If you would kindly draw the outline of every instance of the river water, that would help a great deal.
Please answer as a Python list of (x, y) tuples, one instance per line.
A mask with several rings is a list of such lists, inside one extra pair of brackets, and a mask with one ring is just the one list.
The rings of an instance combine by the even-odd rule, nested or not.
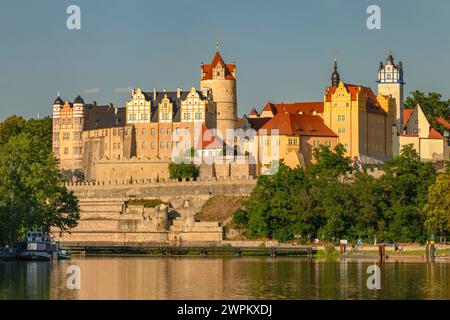
[[(229, 258), (179, 257), (76, 257), (69, 261), (53, 262), (0, 262), (0, 299), (146, 299), (308, 299), (450, 299), (450, 263), (438, 262), (433, 263), (417, 262), (385, 262), (381, 268), (381, 289), (370, 290), (367, 286), (367, 281), (371, 274), (367, 274), (367, 268), (379, 261), (339, 259), (331, 261), (302, 258), (280, 257), (276, 258), (256, 257)], [(67, 272), (70, 265), (79, 267), (80, 290), (68, 289), (67, 281), (70, 276)], [(69, 284), (77, 283), (70, 280)]]

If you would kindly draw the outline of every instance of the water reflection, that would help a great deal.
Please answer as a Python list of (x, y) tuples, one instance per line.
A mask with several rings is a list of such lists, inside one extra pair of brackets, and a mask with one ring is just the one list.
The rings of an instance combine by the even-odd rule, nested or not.
[[(366, 286), (368, 265), (379, 264), (379, 261), (342, 259), (335, 261), (312, 260), (296, 258), (205, 258), (198, 257), (167, 258), (77, 258), (70, 261), (50, 263), (41, 262), (25, 263), (0, 263), (0, 299), (203, 299), (450, 299), (450, 264), (437, 262), (433, 264), (417, 262), (386, 262), (381, 269), (381, 290), (369, 290)], [(81, 290), (67, 290), (67, 269), (70, 264), (78, 265), (81, 269)]]

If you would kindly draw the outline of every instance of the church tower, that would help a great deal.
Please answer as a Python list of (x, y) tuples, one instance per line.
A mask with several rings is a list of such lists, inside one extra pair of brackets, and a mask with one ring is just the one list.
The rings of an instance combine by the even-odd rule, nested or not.
[(403, 67), (401, 62), (395, 65), (393, 56), (390, 54), (387, 59), (385, 63), (380, 62), (378, 73), (378, 93), (386, 96), (391, 95), (395, 102), (395, 124), (397, 128), (397, 134), (401, 134), (403, 130), (403, 117), (404, 95)]
[(201, 69), (201, 80), (200, 82), (201, 90), (211, 90), (212, 94), (212, 100), (215, 102), (216, 110), (218, 136), (232, 146), (233, 141), (226, 141), (227, 130), (235, 130), (237, 118), (237, 105), (236, 82), (236, 64), (226, 64), (218, 50), (210, 64), (202, 64)]

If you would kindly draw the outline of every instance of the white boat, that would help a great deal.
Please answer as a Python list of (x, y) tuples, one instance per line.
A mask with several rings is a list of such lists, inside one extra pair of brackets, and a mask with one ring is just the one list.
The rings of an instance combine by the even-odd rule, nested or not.
[(33, 230), (26, 233), (25, 238), (23, 242), (18, 244), (16, 254), (17, 259), (21, 260), (34, 261), (44, 261), (57, 260), (59, 257), (59, 247), (58, 243), (54, 242), (50, 236), (50, 235), (42, 231)]

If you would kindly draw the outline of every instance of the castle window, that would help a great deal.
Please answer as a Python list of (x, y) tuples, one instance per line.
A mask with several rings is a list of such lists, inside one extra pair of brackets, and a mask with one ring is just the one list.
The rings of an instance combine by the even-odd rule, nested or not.
[(145, 149), (146, 147), (146, 143), (144, 140), (142, 143), (142, 149)]
[(113, 136), (116, 136), (117, 134), (117, 130), (115, 129), (113, 129)]
[(146, 130), (144, 127), (142, 130), (142, 135), (146, 135)]
[(161, 128), (160, 130), (160, 134), (163, 135), (165, 131), (164, 128)]
[(64, 132), (63, 135), (63, 140), (69, 140), (70, 138), (70, 133), (68, 132)]
[(164, 149), (164, 145), (165, 146), (164, 142), (160, 142), (160, 149)]
[(167, 142), (166, 146), (167, 144), (167, 148), (170, 148), (171, 144), (170, 142)]
[(155, 143), (153, 142), (151, 142), (151, 149), (154, 149), (155, 147)]
[(167, 134), (170, 134), (171, 130), (169, 127), (166, 131)]
[(120, 149), (121, 145), (119, 142), (117, 145), (118, 149)]
[(153, 128), (151, 128), (151, 135), (155, 135), (155, 129)]
[(70, 150), (66, 147), (65, 149), (64, 147), (64, 155), (68, 155), (69, 151)]
[(117, 143), (113, 143), (113, 149), (116, 150), (117, 148)]

